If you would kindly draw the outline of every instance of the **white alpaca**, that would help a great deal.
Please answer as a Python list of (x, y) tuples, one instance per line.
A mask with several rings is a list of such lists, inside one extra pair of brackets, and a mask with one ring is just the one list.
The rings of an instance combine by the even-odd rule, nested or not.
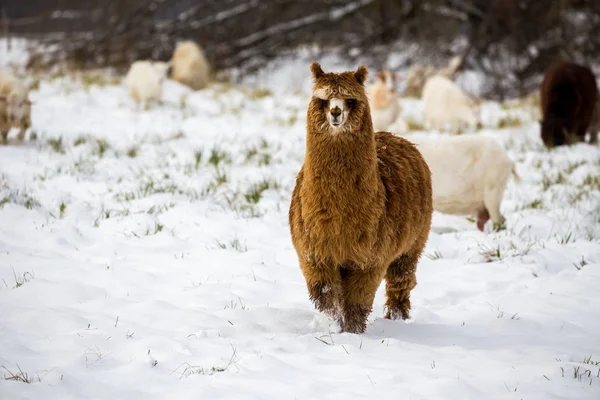
[(394, 73), (388, 70), (384, 70), (375, 75), (376, 81), (366, 88), (370, 107), (374, 130), (377, 131), (387, 131), (392, 123), (396, 121), (400, 113), (400, 108), (399, 99), (396, 90), (396, 77)]
[(424, 85), (429, 78), (436, 75), (440, 75), (453, 80), (463, 63), (463, 57), (459, 56), (455, 56), (449, 60), (447, 66), (439, 69), (429, 66), (425, 66), (417, 64), (412, 67), (407, 74), (405, 96), (420, 97), (422, 94)]
[(27, 129), (31, 126), (31, 101), (29, 100), (27, 88), (19, 81), (15, 78), (6, 74), (0, 73), (0, 133), (2, 137), (2, 142), (6, 145), (8, 134), (11, 128), (16, 128), (20, 129), (19, 133), (17, 137), (19, 141), (23, 140)]
[(422, 99), (424, 108), (424, 120), (432, 128), (441, 131), (448, 129), (454, 133), (458, 133), (465, 124), (472, 130), (476, 129), (477, 121), (475, 102), (468, 97), (454, 82), (447, 78), (442, 76), (437, 75), (428, 79), (423, 89)]
[(170, 65), (164, 62), (156, 62), (144, 60), (134, 62), (130, 68), (125, 79), (125, 84), (128, 89), (131, 96), (138, 104), (143, 103), (147, 104), (151, 101), (160, 102), (162, 94), (162, 85)]
[(432, 173), (433, 195), (434, 209), (442, 213), (462, 215), (477, 215), (477, 228), (482, 231), (485, 223), (490, 217), (495, 224), (500, 224), (504, 222), (504, 218), (500, 212), (500, 206), (507, 182), (512, 174), (517, 182), (519, 178), (515, 171), (514, 163), (508, 156), (500, 144), (493, 138), (486, 136), (465, 135), (461, 136), (448, 136), (435, 139), (428, 139), (412, 137), (409, 139), (415, 143), (428, 164)]
[(202, 50), (195, 42), (187, 40), (177, 44), (171, 59), (172, 71), (172, 79), (181, 83), (189, 87), (194, 90), (199, 90), (204, 88), (208, 85), (210, 78), (210, 67)]

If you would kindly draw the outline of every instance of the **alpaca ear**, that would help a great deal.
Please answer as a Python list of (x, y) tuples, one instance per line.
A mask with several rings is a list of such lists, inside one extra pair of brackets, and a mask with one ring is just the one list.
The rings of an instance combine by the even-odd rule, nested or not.
[(363, 85), (368, 76), (368, 71), (366, 66), (363, 65), (358, 68), (354, 74), (354, 76), (358, 82), (359, 84)]
[(310, 69), (312, 73), (315, 80), (322, 76), (324, 73), (319, 63), (315, 62), (313, 62), (310, 67)]

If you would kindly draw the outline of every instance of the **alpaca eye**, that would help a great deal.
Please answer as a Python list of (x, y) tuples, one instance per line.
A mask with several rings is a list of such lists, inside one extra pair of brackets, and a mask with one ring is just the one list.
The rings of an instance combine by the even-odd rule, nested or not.
[(320, 103), (323, 108), (327, 107), (328, 103), (328, 100), (320, 99)]
[(356, 99), (346, 99), (345, 101), (347, 106), (349, 107), (353, 107), (356, 103)]

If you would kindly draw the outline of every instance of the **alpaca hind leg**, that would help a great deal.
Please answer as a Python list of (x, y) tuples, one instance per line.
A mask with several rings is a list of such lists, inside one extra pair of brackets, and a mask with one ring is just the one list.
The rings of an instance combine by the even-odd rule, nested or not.
[(21, 126), (20, 131), (17, 137), (17, 138), (19, 141), (23, 141), (25, 137), (26, 129), (28, 128), (24, 127), (22, 127)]
[(360, 269), (342, 269), (341, 273), (342, 279), (342, 292), (343, 300), (342, 311), (343, 309), (342, 329), (344, 332), (355, 333), (363, 333), (366, 328), (367, 319), (372, 309), (375, 294), (383, 278), (383, 275), (380, 269), (372, 268), (366, 270)]
[(485, 208), (489, 211), (490, 217), (494, 224), (495, 228), (497, 228), (504, 223), (505, 219), (500, 212), (500, 207), (506, 183), (502, 184), (496, 182), (495, 186), (490, 186), (485, 188), (484, 193), (484, 200)]
[(389, 266), (385, 277), (386, 281), (386, 295), (387, 299), (386, 304), (387, 311), (385, 315), (386, 319), (408, 319), (410, 316), (410, 310), (411, 306), (410, 299), (410, 292), (417, 285), (416, 276), (416, 267), (424, 246), (420, 246), (418, 250), (414, 250), (408, 253), (403, 254), (394, 260)]
[(483, 232), (485, 223), (490, 219), (490, 215), (488, 210), (484, 206), (478, 209), (477, 210), (477, 228), (481, 231)]
[(337, 320), (339, 320), (340, 316), (341, 278), (339, 268), (329, 263), (323, 263), (305, 262), (300, 265), (306, 281), (310, 299), (314, 304), (316, 309), (327, 314)]
[(595, 129), (590, 132), (590, 138), (589, 143), (594, 145), (598, 143), (598, 129)]
[(6, 145), (8, 142), (8, 140), (7, 139), (9, 130), (6, 130), (1, 132), (2, 140), (2, 144)]

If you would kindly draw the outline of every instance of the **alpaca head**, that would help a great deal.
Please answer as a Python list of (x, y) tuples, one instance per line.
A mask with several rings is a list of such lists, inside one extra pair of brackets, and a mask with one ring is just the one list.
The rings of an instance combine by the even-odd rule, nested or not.
[(547, 118), (540, 121), (541, 137), (543, 141), (547, 147), (551, 147), (558, 146), (566, 144), (570, 144), (571, 140), (571, 136), (568, 131), (564, 127), (564, 121), (559, 119), (553, 118)]
[(366, 66), (361, 66), (355, 71), (350, 71), (339, 73), (324, 73), (319, 64), (315, 62), (311, 66), (314, 82), (313, 93), (308, 112), (309, 119), (319, 130), (333, 134), (361, 130), (371, 125), (369, 106), (364, 85), (368, 72)]
[(389, 91), (395, 92), (397, 87), (397, 82), (400, 80), (401, 76), (391, 71), (386, 69), (379, 72), (375, 75), (375, 79), (383, 84)]

